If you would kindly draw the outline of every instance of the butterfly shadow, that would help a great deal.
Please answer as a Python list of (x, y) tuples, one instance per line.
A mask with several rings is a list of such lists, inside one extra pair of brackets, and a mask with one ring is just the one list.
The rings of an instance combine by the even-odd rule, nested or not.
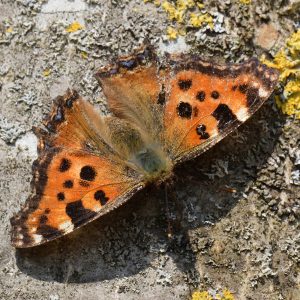
[(17, 264), (20, 270), (28, 275), (43, 281), (71, 282), (78, 283), (94, 282), (132, 276), (144, 270), (158, 261), (160, 256), (167, 255), (172, 258), (179, 270), (191, 277), (193, 282), (199, 281), (199, 275), (196, 266), (196, 255), (192, 250), (192, 244), (190, 236), (191, 231), (207, 232), (209, 228), (227, 215), (237, 203), (244, 193), (247, 194), (247, 188), (256, 177), (259, 169), (267, 162), (276, 144), (285, 120), (277, 111), (269, 101), (257, 114), (237, 131), (210, 150), (199, 157), (176, 168), (175, 173), (175, 182), (168, 195), (169, 201), (169, 212), (174, 223), (173, 236), (168, 239), (164, 189), (150, 187), (140, 192), (120, 208), (72, 233), (55, 241), (37, 247), (26, 249), (17, 249), (16, 254)]

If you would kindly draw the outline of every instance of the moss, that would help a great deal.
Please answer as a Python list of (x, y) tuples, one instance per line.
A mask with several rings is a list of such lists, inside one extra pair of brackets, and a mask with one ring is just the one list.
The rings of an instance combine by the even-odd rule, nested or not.
[(144, 3), (151, 2), (160, 7), (166, 12), (168, 20), (173, 24), (167, 28), (167, 38), (170, 40), (178, 39), (176, 38), (180, 35), (185, 35), (187, 27), (192, 28), (199, 28), (208, 25), (212, 29), (214, 28), (214, 24), (213, 17), (209, 13), (201, 11), (204, 9), (204, 5), (202, 1), (194, 0), (178, 0), (175, 2), (168, 1), (148, 0), (144, 0)]
[(283, 97), (276, 96), (276, 102), (278, 106), (282, 111), (284, 113), (288, 115), (294, 115), (298, 119), (300, 119), (300, 29), (287, 40), (286, 44), (275, 56), (273, 61), (267, 60), (264, 55), (261, 59), (262, 62), (271, 67), (278, 69), (280, 73), (280, 81), (284, 87)]

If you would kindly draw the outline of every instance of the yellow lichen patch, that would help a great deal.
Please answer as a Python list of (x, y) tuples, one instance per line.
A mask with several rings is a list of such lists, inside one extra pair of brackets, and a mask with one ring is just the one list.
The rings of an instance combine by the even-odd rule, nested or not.
[(206, 13), (207, 14), (199, 14), (191, 13), (190, 16), (190, 24), (194, 27), (200, 27), (204, 24), (210, 25), (209, 26), (212, 30), (214, 26), (213, 22), (213, 18), (210, 15)]
[(288, 39), (287, 44), (287, 46), (289, 49), (292, 57), (296, 59), (296, 58), (300, 59), (299, 52), (300, 54), (300, 30), (297, 31), (297, 32), (292, 35), (290, 39)]
[(156, 5), (159, 6), (161, 4), (161, 0), (144, 0), (144, 3), (151, 2), (152, 2)]
[(174, 21), (181, 23), (183, 23), (184, 19), (183, 19), (185, 11), (184, 9), (180, 9), (175, 6), (174, 4), (167, 1), (164, 1), (162, 4), (162, 8), (165, 10), (168, 15), (169, 20)]
[(300, 119), (300, 79), (296, 79), (296, 80), (289, 81), (286, 85), (284, 89), (284, 97), (289, 100), (285, 102), (281, 101), (280, 97), (276, 97), (276, 102), (279, 108), (281, 108), (282, 112), (288, 115), (295, 115), (296, 119)]
[(200, 292), (201, 291), (197, 291), (193, 293), (192, 296), (192, 300), (213, 300), (213, 299), (209, 293), (209, 292), (206, 291)]
[(280, 72), (280, 80), (283, 82), (288, 79), (291, 75), (298, 75), (296, 74), (300, 72), (299, 66), (300, 62), (300, 55), (299, 58), (294, 60), (292, 56), (289, 55), (289, 50), (288, 48), (284, 48), (279, 51), (275, 56), (273, 61), (270, 61), (265, 58), (265, 56), (262, 57), (261, 60), (263, 63), (270, 67), (278, 69)]
[(83, 59), (87, 59), (88, 58), (88, 54), (86, 52), (82, 51), (81, 54), (81, 56)]
[(217, 300), (235, 300), (234, 296), (233, 295), (228, 289), (224, 289), (222, 292), (222, 294), (217, 294), (216, 297)]
[(161, 4), (161, 0), (144, 0), (144, 3), (151, 2), (153, 2), (156, 6), (160, 6)]
[(6, 29), (7, 34), (8, 33), (12, 33), (13, 32), (13, 28), (11, 27), (10, 27)]
[(167, 36), (169, 40), (173, 40), (177, 39), (178, 35), (178, 31), (172, 27), (169, 26), (167, 29)]
[(251, 4), (251, 1), (253, 0), (239, 0), (240, 3), (248, 5), (249, 4)]
[(49, 69), (45, 69), (43, 72), (43, 76), (46, 77), (47, 77), (51, 74), (51, 70)]
[(235, 300), (234, 296), (233, 295), (228, 289), (224, 289), (221, 293), (217, 293), (214, 297), (212, 294), (207, 291), (195, 291), (192, 295), (192, 299), (190, 300)]
[(283, 95), (284, 97), (283, 101), (279, 96), (276, 96), (276, 102), (279, 108), (281, 108), (282, 112), (288, 115), (294, 115), (300, 120), (300, 29), (288, 39), (285, 46), (277, 53), (272, 61), (267, 60), (264, 55), (261, 59), (262, 62), (271, 67), (278, 69), (280, 73), (280, 80), (284, 87)]
[(206, 6), (202, 3), (197, 1), (196, 3), (199, 9), (202, 9)]
[(76, 21), (72, 23), (66, 28), (66, 31), (70, 33), (78, 31), (83, 29), (84, 27), (78, 22)]
[(204, 4), (199, 0), (178, 0), (174, 1), (168, 0), (164, 0), (160, 1), (156, 0), (144, 0), (144, 2), (151, 2), (158, 6), (160, 6), (166, 13), (169, 21), (173, 24), (167, 28), (167, 38), (170, 40), (174, 40), (180, 35), (184, 35), (186, 31), (186, 27), (199, 28), (207, 24), (212, 30), (214, 27), (213, 17), (209, 13), (200, 11), (204, 8)]

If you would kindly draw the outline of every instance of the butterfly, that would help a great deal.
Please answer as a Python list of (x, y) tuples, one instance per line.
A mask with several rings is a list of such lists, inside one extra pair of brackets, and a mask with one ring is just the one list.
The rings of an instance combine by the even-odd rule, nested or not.
[(107, 101), (111, 114), (103, 115), (93, 106), (82, 98), (75, 90), (70, 90), (55, 99), (52, 111), (44, 123), (45, 129), (33, 128), (39, 139), (38, 148), (38, 158), (33, 164), (32, 194), (27, 200), (22, 210), (11, 219), (12, 231), (12, 245), (18, 248), (33, 247), (63, 236), (113, 210), (125, 203), (138, 191), (150, 184), (161, 184), (171, 177), (175, 166), (199, 155), (214, 145), (248, 119), (270, 96), (278, 82), (278, 72), (264, 65), (254, 58), (240, 64), (220, 65), (203, 60), (193, 55), (167, 55), (160, 61), (152, 46), (146, 45), (130, 56), (122, 57), (111, 65), (101, 68), (96, 75)]

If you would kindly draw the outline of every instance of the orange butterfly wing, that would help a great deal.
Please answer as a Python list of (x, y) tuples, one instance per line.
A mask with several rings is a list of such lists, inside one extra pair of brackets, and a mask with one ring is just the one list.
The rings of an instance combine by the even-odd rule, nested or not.
[[(31, 247), (57, 238), (95, 219), (120, 205), (139, 189), (143, 187), (137, 175), (133, 170), (129, 171), (112, 152), (100, 139), (94, 126), (97, 122), (96, 115), (85, 101), (78, 97), (77, 92), (69, 92), (63, 97), (59, 97), (51, 115), (50, 120), (45, 123), (50, 133), (39, 130), (36, 131), (40, 138), (39, 149), (39, 158), (34, 164), (33, 169), (34, 177), (33, 181), (34, 195), (28, 199), (23, 210), (12, 219), (12, 242), (15, 247)], [(88, 123), (93, 115), (93, 123)], [(103, 152), (98, 153), (99, 149)]]
[(171, 57), (167, 88), (168, 93), (164, 116), (165, 134), (168, 148), (174, 161), (184, 161), (200, 154), (216, 143), (250, 117), (269, 97), (273, 91), (278, 79), (277, 72), (259, 63), (256, 59), (252, 59), (245, 63), (220, 66), (203, 61), (198, 58), (182, 57)]

